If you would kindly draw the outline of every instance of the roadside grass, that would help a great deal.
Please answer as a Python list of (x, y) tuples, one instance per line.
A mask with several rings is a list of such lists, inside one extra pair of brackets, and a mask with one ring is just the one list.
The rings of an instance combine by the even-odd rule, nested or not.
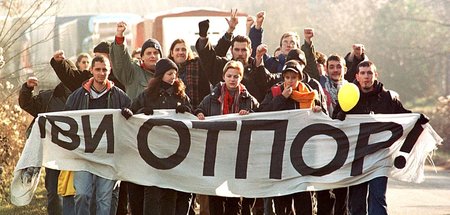
[(23, 206), (16, 206), (12, 204), (8, 201), (9, 202), (1, 202), (0, 207), (0, 214), (3, 215), (43, 215), (47, 214), (46, 206), (47, 202), (45, 186), (43, 182), (43, 180), (41, 180), (37, 188), (35, 195), (29, 205)]

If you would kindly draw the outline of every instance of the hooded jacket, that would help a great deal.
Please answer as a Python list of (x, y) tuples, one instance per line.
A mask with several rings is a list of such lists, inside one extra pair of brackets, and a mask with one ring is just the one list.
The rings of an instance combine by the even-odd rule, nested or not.
[[(107, 92), (99, 98), (95, 99), (91, 98), (91, 86), (93, 82), (93, 78), (91, 78), (83, 83), (82, 87), (79, 88), (72, 93), (67, 100), (65, 107), (66, 110), (73, 110), (92, 109), (96, 108), (111, 109), (119, 109), (130, 106), (131, 102), (130, 98), (119, 88), (115, 86), (113, 82), (108, 80), (107, 85)], [(106, 99), (106, 105), (100, 107), (96, 105), (100, 99)]]

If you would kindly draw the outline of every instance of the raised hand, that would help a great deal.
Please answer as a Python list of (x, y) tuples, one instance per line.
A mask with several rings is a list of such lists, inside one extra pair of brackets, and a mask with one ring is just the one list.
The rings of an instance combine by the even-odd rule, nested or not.
[(361, 59), (361, 58), (364, 53), (365, 49), (363, 44), (353, 44), (352, 47), (352, 54), (359, 59)]
[(305, 28), (304, 31), (304, 35), (306, 42), (310, 44), (312, 40), (312, 39), (314, 36), (314, 29), (312, 28)]
[(64, 60), (65, 59), (64, 52), (63, 50), (58, 50), (54, 53), (53, 58), (54, 60), (58, 62), (60, 62)]
[(230, 33), (232, 33), (235, 29), (238, 23), (237, 12), (237, 8), (233, 13), (233, 9), (231, 9), (231, 12), (230, 19), (225, 18), (228, 24), (229, 28), (227, 32)]
[(200, 22), (199, 23), (199, 36), (202, 37), (207, 37), (209, 26), (209, 21), (208, 19)]
[(127, 24), (124, 22), (122, 21), (117, 23), (116, 34), (117, 37), (124, 37), (124, 32), (125, 32), (127, 28)]
[(248, 17), (247, 15), (246, 24), (247, 29), (250, 29), (254, 23), (255, 21), (255, 17), (249, 15)]
[(267, 45), (265, 44), (261, 44), (257, 47), (256, 52), (255, 58), (256, 62), (255, 66), (256, 65), (257, 66), (261, 65), (263, 58), (263, 56), (267, 53), (268, 49)]
[(256, 23), (255, 28), (258, 29), (262, 28), (263, 23), (265, 18), (265, 11), (261, 11), (257, 13), (256, 16)]
[(35, 77), (29, 77), (26, 82), (28, 88), (33, 88), (38, 85), (38, 79)]

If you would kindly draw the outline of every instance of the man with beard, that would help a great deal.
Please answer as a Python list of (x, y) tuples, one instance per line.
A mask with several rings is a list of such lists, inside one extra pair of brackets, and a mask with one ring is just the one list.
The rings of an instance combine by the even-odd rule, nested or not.
[[(252, 49), (250, 38), (246, 36), (238, 35), (231, 40), (231, 48), (232, 60), (240, 61), (244, 66), (244, 76), (242, 82), (247, 88), (250, 93), (260, 102), (263, 100), (266, 92), (271, 86), (267, 83), (256, 82), (254, 76), (259, 73), (268, 73), (263, 64), (257, 65), (253, 57), (251, 57)], [(223, 81), (222, 76), (224, 65), (229, 61), (227, 58), (216, 55), (216, 51), (214, 49), (207, 36), (207, 34), (209, 27), (209, 20), (206, 20), (199, 23), (199, 34), (200, 36), (196, 43), (196, 49), (198, 53), (204, 69), (208, 74), (207, 75), (212, 85), (215, 85), (221, 81)], [(235, 12), (228, 21), (229, 23), (229, 28), (233, 30), (238, 22)]]

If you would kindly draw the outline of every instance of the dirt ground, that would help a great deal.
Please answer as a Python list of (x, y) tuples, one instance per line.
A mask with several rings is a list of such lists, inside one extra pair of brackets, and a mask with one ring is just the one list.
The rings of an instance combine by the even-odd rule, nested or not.
[(402, 182), (390, 179), (388, 184), (387, 199), (389, 214), (396, 215), (450, 215), (450, 170), (438, 167), (434, 168), (430, 166), (427, 166), (425, 172), (426, 180), (419, 184)]

